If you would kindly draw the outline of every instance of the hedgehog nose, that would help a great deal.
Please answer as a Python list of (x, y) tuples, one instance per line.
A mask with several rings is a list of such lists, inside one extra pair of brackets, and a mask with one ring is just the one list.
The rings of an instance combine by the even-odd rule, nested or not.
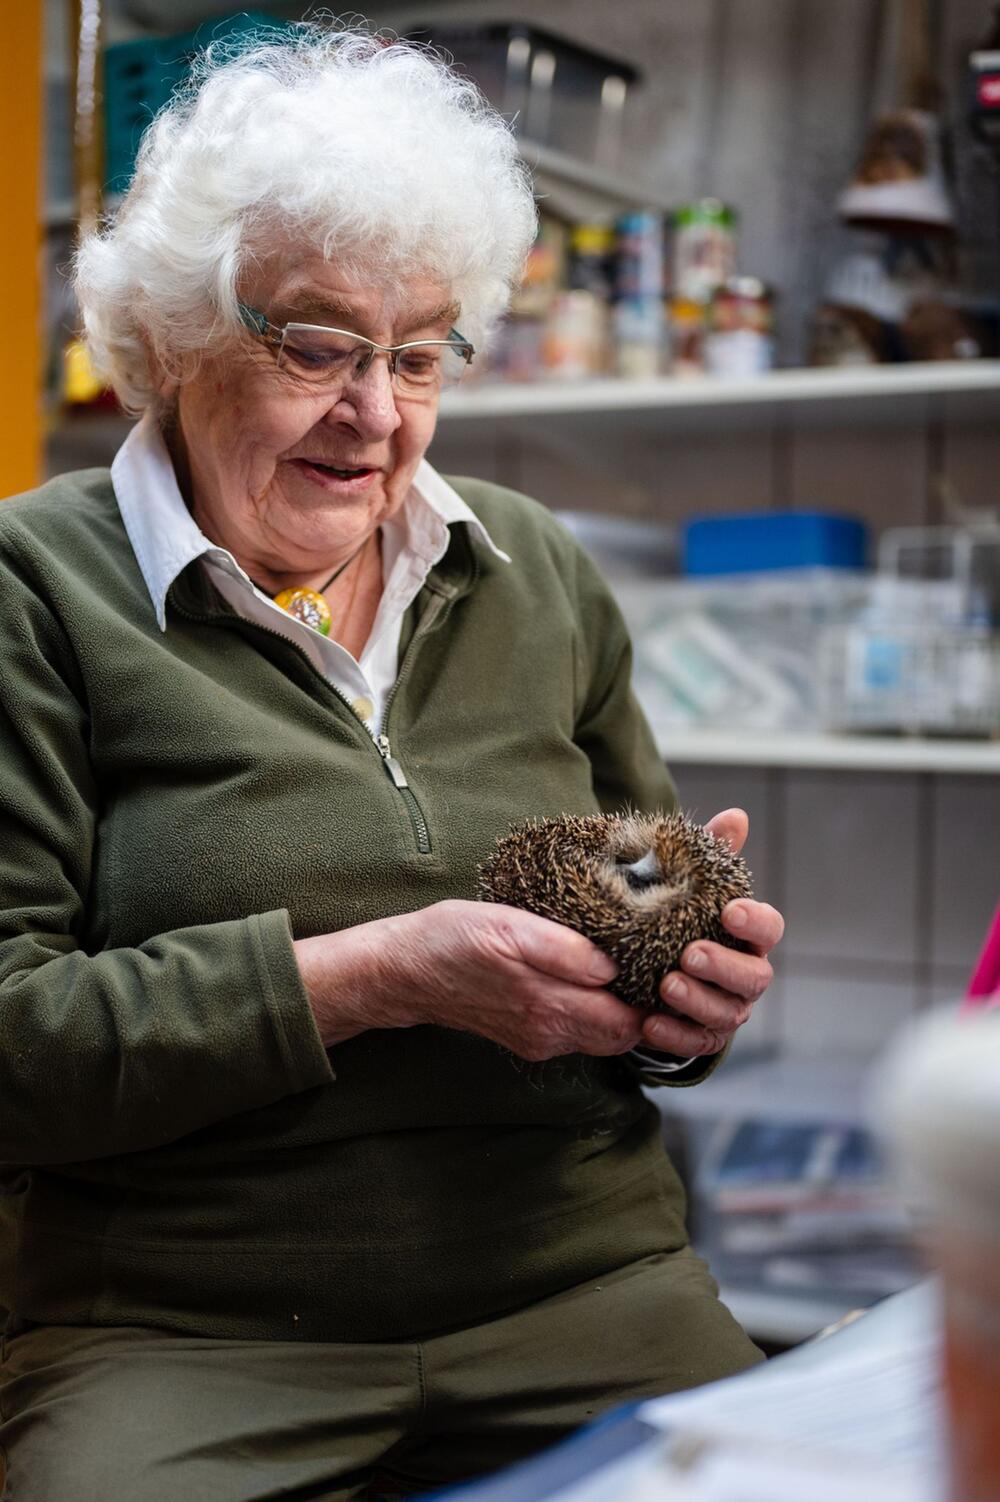
[(643, 890), (663, 880), (663, 874), (654, 850), (650, 849), (641, 859), (630, 864), (618, 863), (617, 868), (632, 890)]

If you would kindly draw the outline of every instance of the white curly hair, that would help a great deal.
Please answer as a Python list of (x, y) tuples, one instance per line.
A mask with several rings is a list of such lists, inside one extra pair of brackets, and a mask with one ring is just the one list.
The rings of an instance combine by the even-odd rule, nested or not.
[(131, 413), (157, 407), (163, 375), (179, 377), (198, 353), (239, 336), (238, 285), (248, 269), (289, 240), (336, 262), (352, 277), (389, 291), (417, 275), (442, 283), (461, 306), (461, 332), (480, 345), (505, 310), (536, 230), (536, 213), (530, 183), (509, 126), (472, 85), (429, 48), (379, 36), (363, 24), (340, 29), (302, 22), (280, 38), (259, 35), (240, 45), (213, 43), (196, 61), (189, 84), (159, 112), (143, 136), (134, 178), (116, 214), (82, 243), (75, 261), (75, 285), (90, 356)]

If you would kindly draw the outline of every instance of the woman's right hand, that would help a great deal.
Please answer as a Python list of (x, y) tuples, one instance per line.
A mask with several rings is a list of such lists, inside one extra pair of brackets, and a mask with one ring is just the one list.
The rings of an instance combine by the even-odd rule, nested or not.
[(296, 957), (321, 1038), (328, 1048), (370, 1028), (384, 1029), (430, 1023), (484, 1036), (531, 1062), (566, 1054), (618, 1055), (640, 1043), (644, 1016), (603, 989), (616, 973), (614, 963), (586, 938), (555, 922), (504, 905), (450, 899), (418, 911), (295, 942)]

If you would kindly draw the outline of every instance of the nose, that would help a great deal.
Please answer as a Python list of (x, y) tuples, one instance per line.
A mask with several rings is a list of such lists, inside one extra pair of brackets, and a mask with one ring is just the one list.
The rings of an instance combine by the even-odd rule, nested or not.
[(378, 355), (371, 360), (363, 374), (355, 376), (343, 391), (331, 411), (338, 420), (350, 422), (365, 439), (376, 441), (385, 440), (397, 430), (402, 420), (396, 406), (394, 388), (387, 360)]

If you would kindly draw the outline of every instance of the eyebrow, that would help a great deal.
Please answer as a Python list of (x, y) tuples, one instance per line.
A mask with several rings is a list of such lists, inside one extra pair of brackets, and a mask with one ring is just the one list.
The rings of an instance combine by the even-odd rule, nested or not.
[[(308, 322), (315, 318), (332, 321), (338, 326), (346, 326), (357, 333), (358, 312), (349, 302), (329, 297), (307, 294), (281, 303), (278, 309), (279, 316), (287, 322)], [(460, 304), (455, 301), (449, 301), (427, 311), (420, 310), (409, 317), (404, 329), (404, 333), (443, 323), (453, 325), (460, 313)]]

